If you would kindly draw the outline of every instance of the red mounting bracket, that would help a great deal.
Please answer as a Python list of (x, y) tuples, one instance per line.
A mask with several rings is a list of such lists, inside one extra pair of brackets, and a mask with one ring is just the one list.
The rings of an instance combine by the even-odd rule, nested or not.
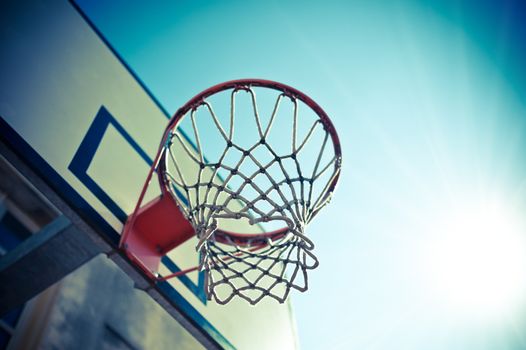
[(141, 270), (153, 279), (158, 279), (158, 271), (161, 259), (165, 254), (195, 235), (195, 231), (188, 220), (184, 216), (171, 196), (167, 194), (158, 197), (142, 207), (128, 218), (123, 231), (120, 247), (131, 260), (134, 261)]

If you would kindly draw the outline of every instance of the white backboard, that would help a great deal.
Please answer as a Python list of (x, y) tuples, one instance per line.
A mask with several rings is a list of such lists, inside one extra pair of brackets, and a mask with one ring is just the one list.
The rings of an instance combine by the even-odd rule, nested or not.
[[(159, 143), (160, 138), (170, 116), (156, 100), (139, 79), (75, 5), (64, 0), (56, 0), (43, 3), (36, 1), (19, 5), (1, 5), (6, 8), (0, 12), (2, 24), (2, 54), (0, 58), (0, 111), (2, 131), (17, 147), (18, 151), (26, 160), (39, 168), (40, 173), (57, 189), (57, 193), (75, 208), (80, 216), (87, 219), (105, 237), (117, 245), (125, 218), (132, 211)], [(289, 349), (296, 347), (295, 327), (289, 303), (280, 304), (273, 300), (264, 300), (255, 307), (242, 300), (234, 300), (224, 307), (206, 300), (203, 288), (204, 279), (202, 274), (194, 273), (173, 279), (162, 286), (184, 313), (225, 348), (256, 349), (282, 348)], [(190, 240), (163, 259), (162, 272), (174, 272), (198, 264), (198, 257), (195, 251), (196, 240)]]

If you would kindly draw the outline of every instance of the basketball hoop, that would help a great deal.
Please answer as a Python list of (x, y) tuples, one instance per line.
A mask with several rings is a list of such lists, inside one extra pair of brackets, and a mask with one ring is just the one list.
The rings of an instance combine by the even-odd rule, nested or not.
[[(283, 303), (292, 288), (303, 291), (308, 288), (307, 271), (318, 267), (318, 260), (312, 252), (314, 244), (305, 234), (305, 228), (329, 201), (338, 181), (341, 167), (341, 148), (335, 128), (326, 114), (314, 101), (296, 89), (273, 81), (247, 79), (226, 82), (203, 91), (180, 108), (169, 122), (135, 209), (125, 224), (120, 246), (128, 256), (150, 277), (157, 280), (175, 276), (159, 277), (157, 273), (161, 257), (194, 235), (198, 238), (197, 250), (200, 255), (200, 268), (206, 272), (206, 295), (220, 304), (227, 304), (233, 297), (238, 296), (254, 305), (267, 295)], [(239, 93), (248, 94), (252, 111), (246, 112), (254, 118), (257, 138), (248, 146), (240, 144), (237, 138), (234, 126), (237, 115), (236, 97)], [(290, 105), (291, 141), (272, 141), (269, 136), (278, 123), (283, 122), (282, 111), (284, 103)], [(214, 159), (206, 159), (203, 150), (203, 140), (214, 128), (221, 141), (215, 144), (218, 156)], [(269, 92), (276, 93), (265, 122), (259, 111), (255, 95)], [(143, 206), (144, 197), (154, 172), (157, 172), (161, 193), (158, 198)], [(214, 108), (214, 101), (220, 97), (228, 98), (228, 117), (225, 122)], [(194, 139), (192, 148), (179, 127), (185, 118), (190, 118)], [(237, 232), (228, 228), (229, 221), (245, 221), (251, 232)], [(197, 113), (206, 115), (215, 127), (200, 131)], [(315, 134), (318, 140), (317, 154), (306, 152), (307, 145), (314, 142)], [(300, 110), (306, 107), (305, 112), (311, 119), (299, 119)], [(190, 167), (196, 170), (192, 177), (185, 176), (185, 169)], [(302, 136), (297, 130), (300, 124), (307, 127)], [(271, 224), (280, 226), (260, 232)]]

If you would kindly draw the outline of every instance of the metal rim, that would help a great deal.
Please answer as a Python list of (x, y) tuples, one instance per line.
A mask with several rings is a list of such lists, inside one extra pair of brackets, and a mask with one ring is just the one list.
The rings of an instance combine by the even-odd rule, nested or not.
[[(260, 87), (273, 89), (281, 92), (290, 97), (298, 99), (304, 103), (316, 113), (330, 136), (334, 147), (335, 156), (341, 159), (341, 146), (337, 132), (332, 122), (326, 113), (317, 103), (304, 93), (296, 89), (285, 84), (269, 80), (257, 79), (241, 79), (237, 80), (233, 80), (218, 84), (207, 89), (196, 95), (180, 108), (177, 111), (170, 120), (165, 130), (160, 147), (164, 147), (171, 130), (175, 129), (184, 116), (191, 110), (196, 108), (203, 104), (204, 100), (208, 97), (226, 90), (235, 89), (247, 89), (251, 87)], [(290, 230), (287, 226), (285, 228), (259, 234), (252, 234), (240, 233), (222, 230), (218, 228), (215, 232), (215, 236), (216, 240), (222, 243), (233, 242), (239, 246), (257, 245), (265, 246), (268, 240), (274, 241), (285, 237)], [(164, 176), (166, 153), (162, 152), (159, 160), (157, 173), (160, 187), (163, 194), (172, 196), (172, 192), (167, 189), (168, 185)], [(329, 186), (326, 195), (330, 196), (334, 190), (338, 182), (340, 173), (338, 172)], [(175, 198), (176, 202), (179, 202), (179, 198)]]

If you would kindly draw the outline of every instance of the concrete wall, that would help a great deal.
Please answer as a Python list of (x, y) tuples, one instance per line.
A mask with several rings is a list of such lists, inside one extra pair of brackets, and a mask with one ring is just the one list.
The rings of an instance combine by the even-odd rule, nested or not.
[[(100, 255), (62, 280), (56, 287), (56, 292), (51, 305), (38, 347), (40, 349), (176, 349), (187, 350), (204, 348), (190, 334), (143, 292), (134, 288), (131, 280), (104, 255)], [(19, 342), (17, 348), (24, 348), (24, 342)]]

